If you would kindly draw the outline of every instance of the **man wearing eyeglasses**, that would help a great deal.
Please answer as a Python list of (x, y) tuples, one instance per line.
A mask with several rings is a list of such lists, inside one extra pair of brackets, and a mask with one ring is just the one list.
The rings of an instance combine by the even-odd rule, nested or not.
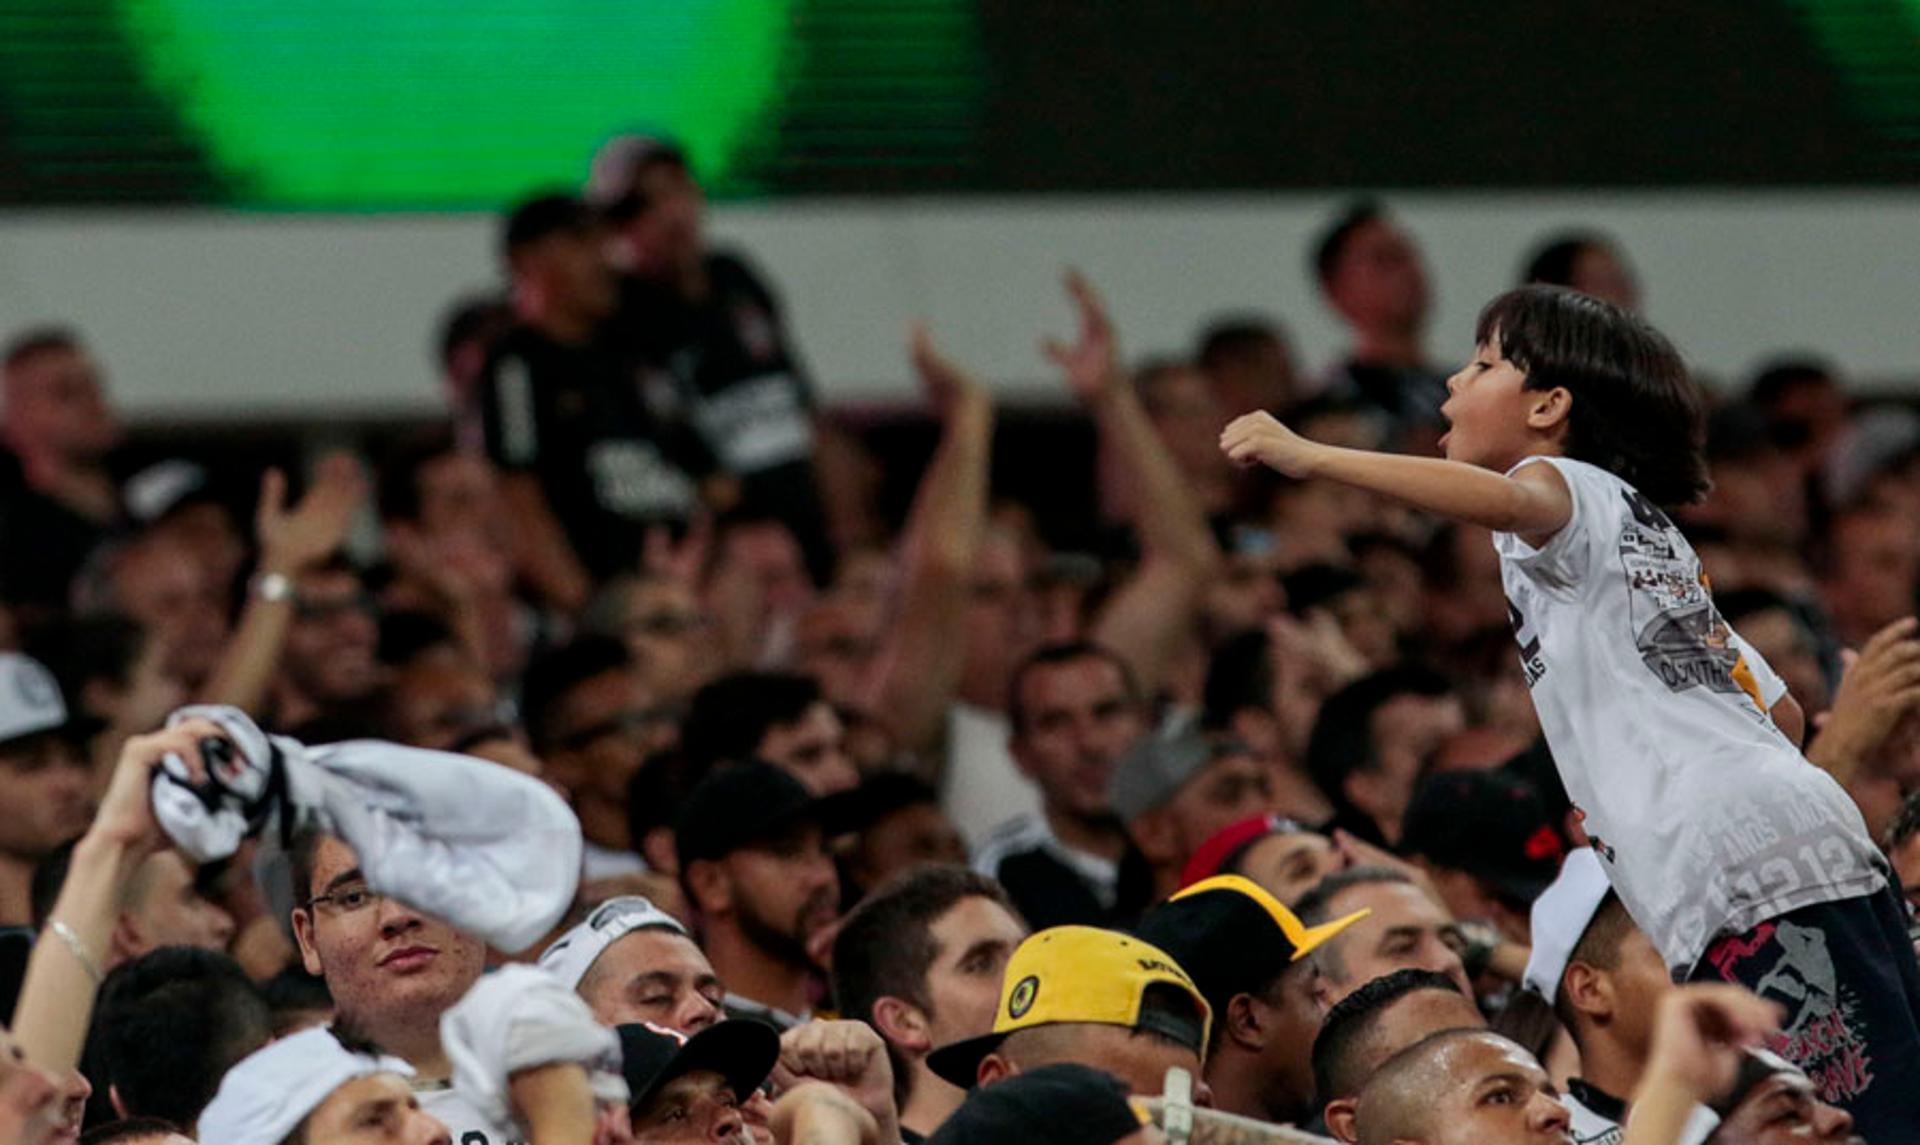
[(590, 881), (646, 871), (630, 832), (626, 795), (630, 780), (649, 755), (673, 746), (678, 736), (677, 713), (657, 702), (625, 645), (612, 637), (586, 636), (540, 657), (529, 668), (523, 683), (521, 708), (527, 732), (549, 778), (568, 793), (585, 839), (584, 879)]
[(483, 942), (402, 903), (370, 891), (353, 850), (337, 838), (311, 831), (296, 835), (291, 851), (294, 896), (293, 925), (305, 969), (324, 978), (335, 1004), (335, 1027), (367, 1040), (411, 1065), (416, 1075), (410, 1080), (423, 1108), (449, 1126), (454, 1141), (469, 1145), (507, 1145), (490, 1137), (489, 1120), (450, 1087), (451, 1068), (440, 1038), (440, 1018), (481, 977), (487, 953)]
[(356, 567), (344, 556), (339, 555), (298, 574), (290, 584), (293, 611), (272, 695), (276, 726), (292, 729), (367, 700), (381, 681), (377, 658), (378, 628), (375, 606)]

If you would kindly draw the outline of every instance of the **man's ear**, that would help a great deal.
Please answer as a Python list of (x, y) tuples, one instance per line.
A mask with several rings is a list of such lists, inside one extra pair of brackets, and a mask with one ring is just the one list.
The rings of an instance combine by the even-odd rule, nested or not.
[(1616, 1011), (1616, 1000), (1612, 982), (1609, 975), (1583, 962), (1569, 961), (1560, 987), (1572, 1008), (1601, 1022), (1611, 1019)]
[(1325, 1107), (1323, 1117), (1330, 1132), (1336, 1140), (1352, 1145), (1358, 1142), (1356, 1117), (1358, 1101), (1353, 1098), (1340, 1098), (1329, 1102)]
[(721, 862), (713, 860), (695, 860), (683, 873), (683, 879), (695, 910), (705, 917), (731, 911), (732, 888), (731, 882)]
[(140, 931), (139, 923), (124, 909), (119, 913), (109, 937), (110, 962), (117, 963), (139, 957), (148, 951), (149, 947)]
[(931, 1041), (930, 1025), (924, 1012), (911, 1003), (894, 996), (882, 996), (873, 1003), (873, 1025), (886, 1041), (915, 1056), (926, 1054), (935, 1048)]
[(118, 1119), (125, 1120), (130, 1119), (132, 1115), (129, 1112), (116, 1084), (110, 1084), (108, 1090), (108, 1100)]
[(1015, 1063), (996, 1052), (988, 1054), (979, 1064), (976, 1075), (976, 1084), (982, 1086), (990, 1084), (1018, 1074), (1021, 1070)]
[(313, 941), (313, 919), (310, 910), (306, 908), (295, 908), (291, 914), (294, 933), (304, 968), (310, 975), (323, 976), (324, 972), (319, 955)]
[(670, 876), (678, 876), (678, 859), (674, 833), (670, 827), (660, 826), (647, 831), (640, 842), (640, 850), (649, 867), (654, 870)]
[(1567, 421), (1573, 404), (1573, 394), (1564, 387), (1555, 387), (1548, 390), (1529, 391), (1531, 398), (1528, 407), (1527, 424), (1529, 428), (1539, 430), (1551, 430)]
[(1225, 1014), (1218, 1019), (1224, 1022), (1224, 1034), (1237, 1044), (1251, 1050), (1263, 1049), (1267, 1042), (1268, 1030), (1264, 1005), (1251, 994), (1236, 994), (1230, 999)]

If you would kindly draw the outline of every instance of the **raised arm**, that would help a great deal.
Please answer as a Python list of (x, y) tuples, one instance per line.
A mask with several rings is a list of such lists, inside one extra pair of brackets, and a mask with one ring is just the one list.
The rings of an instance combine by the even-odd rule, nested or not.
[(30, 1062), (58, 1074), (77, 1067), (87, 1032), (109, 944), (128, 886), (141, 864), (165, 842), (152, 810), (149, 791), (154, 771), (167, 754), (179, 754), (197, 780), (205, 775), (198, 746), (201, 739), (220, 735), (218, 728), (206, 720), (190, 720), (164, 732), (132, 737), (124, 745), (112, 779), (94, 821), (74, 847), (69, 872), (28, 962), (15, 1017), (15, 1037)]
[(915, 328), (910, 346), (913, 364), (943, 425), (941, 440), (922, 479), (906, 526), (898, 607), (867, 686), (867, 710), (888, 725), (901, 745), (928, 759), (936, 758), (947, 710), (959, 683), (969, 586), (985, 531), (994, 412), (988, 392), (966, 371), (938, 353), (924, 328)]
[(280, 470), (270, 470), (264, 477), (255, 519), (256, 539), (260, 552), (258, 571), (236, 630), (204, 690), (203, 702), (229, 705), (258, 716), (276, 672), (296, 604), (292, 590), (294, 580), (338, 550), (366, 496), (366, 484), (358, 464), (349, 454), (335, 453), (321, 459), (312, 487), (292, 510), (285, 505), (286, 481)]
[(1564, 479), (1554, 467), (1541, 462), (1523, 467), (1510, 477), (1462, 462), (1342, 448), (1309, 441), (1263, 411), (1237, 417), (1221, 434), (1221, 447), (1234, 462), (1244, 465), (1264, 464), (1297, 479), (1323, 478), (1373, 492), (1447, 519), (1516, 534), (1539, 548), (1572, 518), (1572, 500)]
[(1133, 523), (1142, 547), (1142, 563), (1134, 575), (1119, 588), (1094, 623), (1094, 638), (1126, 660), (1143, 689), (1153, 691), (1192, 623), (1194, 611), (1223, 561), (1199, 502), (1149, 420), (1120, 363), (1117, 342), (1102, 300), (1083, 276), (1070, 271), (1065, 283), (1079, 316), (1079, 337), (1072, 347), (1048, 338), (1042, 346), (1093, 418), (1101, 434), (1134, 481)]

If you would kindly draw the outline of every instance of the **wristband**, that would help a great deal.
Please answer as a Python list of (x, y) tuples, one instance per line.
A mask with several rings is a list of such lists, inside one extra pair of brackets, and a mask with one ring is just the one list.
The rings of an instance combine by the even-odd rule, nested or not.
[(277, 572), (265, 572), (254, 576), (251, 585), (251, 592), (254, 598), (263, 602), (276, 603), (292, 600), (294, 589), (293, 582), (287, 575)]
[(48, 920), (47, 929), (61, 939), (95, 985), (99, 986), (103, 980), (103, 974), (98, 964), (78, 936), (69, 926), (58, 918)]

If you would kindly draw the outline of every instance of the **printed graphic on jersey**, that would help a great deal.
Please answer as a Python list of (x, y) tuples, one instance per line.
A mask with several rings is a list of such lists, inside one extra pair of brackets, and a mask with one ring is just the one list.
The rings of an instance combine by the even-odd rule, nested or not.
[[(1860, 1024), (1859, 1003), (1854, 991), (1840, 983), (1824, 931), (1781, 920), (1756, 928), (1750, 940), (1731, 938), (1716, 945), (1707, 956), (1720, 975), (1728, 981), (1752, 981), (1754, 993), (1781, 1003), (1791, 1018), (1778, 1033), (1768, 1036), (1768, 1047), (1807, 1073), (1825, 1102), (1845, 1105), (1866, 1092), (1874, 1079), (1873, 1064)], [(1743, 964), (1756, 959), (1769, 968), (1757, 980)]]
[(1619, 534), (1619, 554), (1628, 583), (1628, 607), (1641, 660), (1676, 694), (1700, 686), (1717, 693), (1752, 695), (1739, 679), (1744, 673), (1740, 652), (1732, 643), (1732, 632), (1711, 601), (1700, 563), (1665, 513), (1632, 490), (1622, 490), (1634, 516)]

